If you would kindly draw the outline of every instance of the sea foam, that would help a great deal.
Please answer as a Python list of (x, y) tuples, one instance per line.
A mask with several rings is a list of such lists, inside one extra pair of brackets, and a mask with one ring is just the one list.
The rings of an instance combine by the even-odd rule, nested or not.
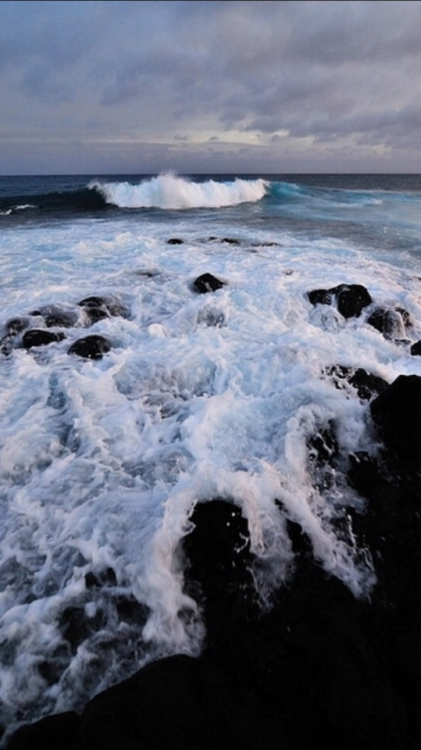
[[(0, 360), (0, 430), (0, 638), (2, 645), (0, 669), (1, 722), (8, 727), (58, 711), (81, 710), (90, 696), (133, 673), (147, 661), (169, 653), (199, 653), (206, 630), (196, 603), (187, 593), (180, 544), (190, 529), (193, 506), (220, 498), (235, 504), (247, 521), (251, 550), (259, 564), (253, 570), (256, 593), (263, 607), (269, 607), (275, 588), (293, 579), (294, 553), (288, 529), (293, 522), (305, 532), (315, 560), (326, 573), (340, 579), (356, 597), (369, 597), (377, 574), (369, 551), (356, 546), (349, 511), (365, 513), (365, 502), (346, 482), (347, 460), (354, 451), (376, 451), (368, 419), (368, 406), (352, 388), (338, 388), (324, 375), (330, 366), (361, 367), (390, 383), (400, 374), (421, 374), (421, 357), (410, 357), (408, 343), (388, 340), (362, 316), (345, 320), (333, 305), (311, 305), (306, 292), (345, 283), (365, 285), (376, 303), (401, 306), (409, 312), (413, 325), (405, 333), (412, 342), (421, 339), (419, 257), (407, 249), (415, 228), (415, 209), (405, 216), (410, 237), (391, 255), (380, 236), (356, 230), (381, 225), (378, 205), (352, 206), (353, 225), (325, 224), (312, 200), (303, 205), (303, 214), (294, 224), (283, 202), (261, 201), (267, 186), (263, 179), (197, 183), (167, 175), (132, 185), (103, 183), (117, 201), (145, 200), (157, 207), (168, 184), (181, 205), (206, 207), (192, 212), (122, 212), (97, 220), (98, 216), (7, 226), (0, 237), (3, 322), (49, 305), (73, 310), (82, 299), (95, 294), (119, 301), (127, 313), (98, 320), (88, 331), (107, 337), (111, 349), (99, 362), (69, 356), (70, 344), (88, 332), (81, 323), (65, 330), (65, 339), (28, 351), (18, 346)], [(341, 461), (317, 475), (309, 458), (309, 440), (334, 421)], [(225, 284), (211, 294), (195, 294), (191, 281), (204, 272), (214, 273)], [(399, 206), (387, 215), (390, 243), (395, 249), (403, 235)], [(234, 203), (223, 210), (211, 208), (225, 200)], [(244, 199), (257, 203), (237, 206)]]

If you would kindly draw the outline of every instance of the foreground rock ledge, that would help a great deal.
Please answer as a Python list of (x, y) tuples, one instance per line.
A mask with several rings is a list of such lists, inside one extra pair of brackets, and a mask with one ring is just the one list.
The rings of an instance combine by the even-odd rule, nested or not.
[[(421, 475), (417, 452), (407, 456), (408, 445), (389, 439), (388, 426), (399, 418), (400, 409), (394, 410), (394, 393), (401, 399), (402, 380), (383, 399), (384, 417), (379, 419), (379, 402), (372, 401), (373, 425), (385, 439), (385, 450), (377, 462), (364, 454), (353, 456), (348, 480), (368, 501), (367, 514), (354, 514), (353, 524), (359, 546), (369, 548), (374, 558), (378, 580), (370, 601), (356, 599), (341, 582), (327, 575), (314, 560), (306, 537), (295, 523), (288, 527), (298, 563), (289, 583), (278, 591), (271, 610), (263, 613), (254, 600), (249, 569), (252, 559), (248, 544), (244, 544), (245, 522), (236, 506), (218, 499), (196, 506), (192, 519), (196, 526), (183, 542), (187, 562), (187, 589), (201, 604), (208, 634), (202, 655), (197, 658), (180, 655), (152, 662), (128, 679), (93, 698), (80, 715), (69, 711), (19, 728), (10, 739), (6, 750), (214, 750), (339, 750), (355, 750), (360, 747), (375, 750), (421, 750)], [(421, 394), (421, 379), (408, 383), (414, 408), (406, 411), (418, 414), (416, 403)]]
[[(306, 544), (298, 529), (292, 529), (300, 560), (292, 584), (280, 592), (272, 610), (262, 615), (244, 592), (226, 587), (223, 598), (216, 597), (222, 573), (216, 572), (214, 588), (204, 607), (210, 629), (204, 654), (197, 659), (181, 655), (153, 662), (128, 679), (90, 700), (80, 716), (72, 712), (56, 715), (19, 729), (8, 743), (9, 750), (41, 748), (45, 750), (130, 750), (146, 748), (190, 750), (232, 748), (292, 749), (323, 748), (354, 750), (357, 746), (376, 749), (405, 750), (421, 748), (421, 656), (419, 586), (421, 567), (418, 548), (398, 562), (399, 549), (406, 541), (393, 539), (393, 581), (379, 586), (371, 602), (358, 601), (338, 580), (329, 577), (309, 559)], [(400, 589), (394, 603), (388, 597)], [(234, 580), (242, 573), (231, 571)]]

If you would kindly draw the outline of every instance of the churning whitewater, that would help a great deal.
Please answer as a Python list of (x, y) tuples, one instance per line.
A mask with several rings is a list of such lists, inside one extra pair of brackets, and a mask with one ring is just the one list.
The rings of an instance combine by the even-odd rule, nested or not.
[[(352, 386), (336, 387), (326, 373), (334, 366), (362, 368), (390, 383), (400, 374), (421, 374), (421, 359), (410, 355), (410, 345), (421, 338), (421, 187), (361, 177), (357, 185), (339, 176), (308, 180), (260, 177), (196, 178), (162, 175), (146, 177), (0, 178), (2, 310), (0, 368), (0, 514), (0, 674), (1, 722), (10, 729), (54, 712), (80, 709), (93, 695), (133, 673), (152, 658), (171, 653), (199, 654), (206, 632), (197, 603), (185, 591), (181, 541), (190, 529), (194, 504), (224, 498), (238, 507), (248, 524), (252, 550), (258, 562), (252, 573), (261, 607), (270, 607), (272, 591), (294, 578), (294, 555), (286, 521), (298, 523), (311, 541), (314, 558), (330, 574), (340, 579), (356, 597), (369, 597), (377, 575), (370, 551), (356, 546), (349, 509), (362, 514), (366, 503), (345, 481), (351, 453), (378, 450), (367, 420), (367, 405)], [(344, 284), (365, 285), (375, 304), (407, 310), (411, 325), (389, 340), (367, 322), (367, 314), (347, 319), (332, 305), (310, 303), (308, 292)], [(334, 422), (340, 461), (321, 469), (312, 459), (310, 441)], [(92, 334), (106, 340), (108, 348), (98, 357), (78, 356), (71, 347)], [(58, 335), (40, 346), (25, 347), (24, 332), (34, 329)], [(219, 279), (218, 289), (198, 294), (194, 281), (205, 273)]]

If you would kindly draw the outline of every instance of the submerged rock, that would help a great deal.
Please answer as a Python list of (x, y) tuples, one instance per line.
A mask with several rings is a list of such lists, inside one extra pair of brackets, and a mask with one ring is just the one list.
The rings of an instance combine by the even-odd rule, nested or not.
[(17, 318), (13, 318), (7, 321), (5, 327), (7, 335), (14, 336), (21, 332), (28, 327), (29, 323), (29, 319), (25, 317), (26, 318), (22, 318), (18, 317)]
[(127, 318), (129, 314), (125, 306), (118, 301), (110, 299), (106, 299), (98, 296), (91, 296), (86, 298), (85, 298), (78, 303), (82, 309), (88, 321), (88, 324), (93, 324), (99, 320), (111, 317), (122, 317)]
[(61, 308), (55, 305), (48, 305), (35, 310), (31, 311), (30, 315), (37, 318), (42, 317), (47, 327), (60, 327), (69, 328), (75, 325), (78, 319), (78, 312), (75, 310), (70, 310), (66, 308)]
[(17, 317), (7, 321), (4, 330), (4, 334), (0, 340), (0, 349), (1, 353), (7, 356), (10, 354), (20, 333), (28, 327), (30, 319)]
[(44, 316), (46, 327), (60, 327), (69, 328), (74, 326), (78, 320), (78, 316), (76, 312), (70, 311), (56, 311), (49, 313)]

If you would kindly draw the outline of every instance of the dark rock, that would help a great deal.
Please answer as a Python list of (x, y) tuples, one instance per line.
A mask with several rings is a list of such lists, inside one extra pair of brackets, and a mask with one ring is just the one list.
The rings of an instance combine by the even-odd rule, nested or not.
[(250, 552), (250, 542), (247, 522), (236, 505), (216, 498), (212, 502), (196, 504), (191, 520), (195, 526), (194, 531), (183, 539), (183, 549), (188, 561), (188, 579), (196, 582), (200, 581), (202, 587), (206, 592), (207, 606), (212, 601), (229, 597), (239, 589), (252, 591), (251, 567), (253, 558)]
[(363, 309), (363, 308), (371, 304), (372, 300), (371, 296), (365, 286), (352, 284), (350, 285), (343, 284), (328, 291), (336, 297), (338, 311), (346, 318), (355, 317), (359, 317)]
[(404, 322), (409, 318), (404, 318), (400, 308), (399, 310), (385, 307), (376, 307), (368, 317), (367, 319), (367, 323), (383, 334), (388, 339), (398, 338), (403, 335), (406, 323)]
[(368, 400), (374, 396), (379, 394), (385, 390), (388, 386), (388, 382), (378, 376), (376, 376), (362, 368), (353, 368), (336, 365), (326, 370), (326, 374), (332, 377), (334, 384), (339, 388), (343, 387), (341, 382), (345, 381), (355, 388), (360, 399), (364, 400)]
[(67, 607), (61, 614), (59, 623), (63, 636), (70, 646), (73, 655), (75, 655), (79, 646), (88, 638), (88, 636), (99, 630), (105, 621), (104, 613), (99, 608), (93, 617), (87, 617), (84, 602), (79, 606)]
[[(83, 750), (97, 748), (103, 750), (114, 750), (126, 748), (184, 748), (194, 750), (201, 748), (231, 747), (228, 721), (221, 710), (217, 712), (206, 694), (208, 688), (202, 662), (186, 656), (174, 656), (148, 665), (130, 679), (105, 692), (88, 704), (81, 717), (76, 748)], [(158, 704), (162, 706), (162, 710), (156, 710)]]
[(399, 375), (393, 383), (371, 402), (370, 406), (371, 414), (379, 435), (387, 449), (404, 462), (416, 463), (421, 469), (421, 444), (420, 435), (421, 413), (421, 377), (416, 375)]
[(119, 621), (129, 623), (146, 623), (148, 612), (147, 608), (142, 604), (133, 596), (120, 595), (115, 598), (115, 606)]
[(211, 274), (209, 273), (205, 273), (196, 278), (196, 279), (193, 283), (193, 287), (196, 292), (201, 293), (206, 293), (215, 291), (223, 287), (225, 283)]
[(169, 238), (171, 239), (167, 240), (167, 244), (174, 245), (179, 245), (184, 243), (184, 241), (182, 239), (178, 238)]
[(83, 358), (96, 359), (101, 359), (104, 353), (110, 352), (110, 345), (108, 341), (105, 337), (98, 335), (90, 335), (74, 342), (70, 347), (68, 351), (69, 354), (75, 354)]
[(362, 285), (352, 284), (350, 285), (342, 284), (329, 289), (319, 289), (308, 292), (307, 296), (312, 305), (325, 304), (329, 305), (335, 302), (338, 310), (344, 318), (356, 317), (360, 316), (363, 309), (371, 304), (372, 300), (371, 296), (366, 288)]
[[(342, 583), (326, 574), (315, 561), (308, 538), (297, 523), (288, 522), (288, 529), (298, 556), (292, 580), (278, 591), (271, 609), (263, 612), (255, 605), (250, 577), (254, 564), (248, 541), (248, 532), (238, 511), (233, 514), (219, 502), (212, 519), (212, 502), (197, 506), (192, 516), (196, 528), (185, 539), (185, 553), (192, 562), (188, 575), (199, 584), (208, 631), (207, 645), (204, 655), (224, 674), (224, 703), (231, 708), (229, 715), (231, 728), (241, 748), (330, 748), (344, 747), (351, 750), (359, 745), (404, 749), (409, 734), (405, 706), (400, 691), (394, 683), (394, 667), (383, 656), (389, 633), (394, 631), (388, 609), (376, 598), (372, 602), (356, 599)], [(237, 566), (233, 566), (233, 549), (240, 546), (242, 553)]]
[(413, 322), (411, 314), (404, 308), (400, 307), (402, 306), (397, 306), (395, 309), (400, 315), (404, 324), (405, 328), (410, 328), (413, 326)]
[(29, 326), (29, 320), (26, 318), (22, 318), (16, 317), (18, 318), (13, 318), (7, 321), (5, 328), (8, 335), (14, 336), (22, 331)]
[(391, 310), (386, 309), (382, 308), (376, 308), (367, 319), (367, 323), (372, 326), (381, 333), (391, 336), (393, 331), (393, 324), (394, 322)]
[[(373, 552), (377, 583), (368, 597), (356, 598), (342, 582), (325, 571), (314, 557), (311, 541), (298, 523), (289, 520), (286, 527), (297, 559), (289, 581), (276, 592), (271, 607), (261, 610), (255, 595), (253, 574), (257, 561), (251, 549), (248, 522), (235, 504), (218, 498), (195, 505), (191, 515), (192, 529), (182, 540), (182, 552), (185, 557), (185, 590), (198, 601), (206, 623), (206, 642), (199, 658), (180, 654), (152, 662), (128, 679), (90, 699), (81, 714), (61, 713), (20, 729), (10, 738), (7, 750), (57, 750), (131, 750), (148, 749), (182, 750), (307, 750), (311, 748), (354, 750), (358, 747), (380, 750), (416, 750), (421, 734), (421, 600), (418, 594), (421, 571), (420, 477), (415, 472), (412, 486), (389, 483), (377, 458), (354, 454), (355, 483), (364, 484), (369, 506), (365, 512), (348, 511), (357, 547)], [(280, 514), (286, 510), (277, 502)], [(75, 647), (78, 641), (77, 621)]]
[(8, 356), (10, 355), (13, 349), (13, 346), (14, 336), (5, 335), (0, 341), (0, 350), (3, 355)]
[(335, 433), (335, 427), (332, 420), (328, 424), (320, 426), (318, 431), (308, 439), (309, 457), (311, 462), (319, 466), (323, 465), (327, 463), (332, 464), (339, 453), (339, 448)]
[(202, 324), (210, 327), (212, 326), (219, 327), (223, 326), (225, 322), (225, 318), (224, 314), (221, 310), (208, 308), (198, 311), (197, 320), (198, 324)]
[(100, 320), (111, 317), (108, 310), (103, 307), (99, 306), (82, 306), (83, 312), (84, 310), (85, 315), (89, 322), (89, 325), (92, 325)]
[(6, 356), (9, 355), (16, 344), (16, 339), (21, 332), (29, 325), (29, 320), (26, 318), (15, 317), (7, 321), (5, 327), (5, 333), (0, 342), (0, 352)]
[(78, 319), (78, 313), (74, 310), (64, 309), (51, 304), (38, 309), (34, 310), (29, 314), (33, 317), (42, 317), (47, 327), (62, 327), (69, 328), (75, 325)]
[(153, 278), (158, 277), (160, 276), (160, 272), (158, 270), (154, 269), (140, 269), (135, 272), (139, 276), (147, 278)]
[(235, 238), (231, 238), (227, 237), (219, 238), (215, 236), (211, 236), (207, 239), (209, 239), (209, 241), (217, 241), (221, 243), (235, 245), (239, 245), (241, 244), (239, 240)]
[(11, 738), (7, 746), (8, 750), (51, 750), (75, 750), (73, 743), (73, 738), (79, 723), (79, 717), (76, 712), (70, 711), (51, 716), (41, 720), (33, 725), (25, 725), (18, 729)]
[(129, 312), (125, 306), (119, 302), (110, 300), (107, 303), (107, 307), (112, 317), (118, 317), (129, 318)]
[(413, 356), (420, 356), (421, 354), (421, 340), (418, 340), (418, 341), (412, 344), (410, 348), (410, 354)]
[(44, 316), (45, 323), (47, 327), (64, 327), (69, 328), (75, 325), (78, 319), (77, 313), (70, 311), (54, 311), (49, 313)]
[(96, 296), (92, 296), (85, 298), (79, 302), (79, 306), (86, 307), (100, 307), (106, 304), (104, 299), (100, 297)]
[(31, 329), (25, 332), (22, 339), (22, 346), (27, 349), (63, 340), (65, 337), (62, 332), (54, 332), (43, 329)]
[(318, 290), (313, 290), (307, 293), (307, 297), (312, 305), (321, 304), (330, 305), (332, 302), (332, 294), (328, 290), (322, 289), (316, 289)]
[(92, 572), (88, 572), (85, 576), (85, 583), (87, 588), (101, 587), (105, 585), (117, 585), (117, 580), (115, 572), (112, 568), (109, 567), (95, 574)]
[(91, 296), (86, 298), (85, 298), (78, 303), (80, 307), (82, 307), (86, 315), (92, 324), (102, 319), (109, 317), (122, 317), (127, 318), (129, 314), (126, 308), (118, 301), (111, 299), (107, 299), (97, 296)]
[(356, 488), (363, 497), (370, 497), (373, 488), (380, 480), (385, 467), (377, 457), (371, 456), (367, 451), (358, 451), (349, 455), (349, 462), (348, 479), (351, 485)]
[(312, 479), (313, 485), (321, 492), (331, 486), (335, 472), (339, 455), (339, 446), (336, 434), (337, 427), (334, 420), (330, 420), (324, 424), (316, 424), (314, 433), (307, 438), (308, 460), (308, 466)]

